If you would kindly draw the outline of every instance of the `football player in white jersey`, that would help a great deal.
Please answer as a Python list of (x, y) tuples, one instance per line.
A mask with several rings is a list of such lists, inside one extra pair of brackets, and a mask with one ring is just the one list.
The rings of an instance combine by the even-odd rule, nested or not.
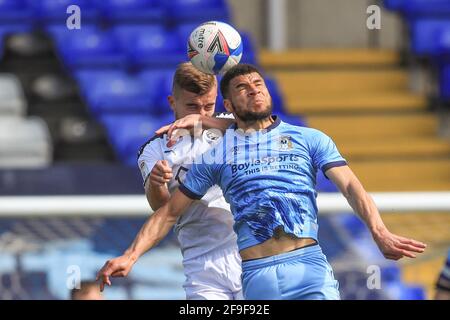
[[(242, 299), (241, 274), (241, 261), (237, 248), (237, 239), (232, 227), (233, 221), (229, 206), (223, 197), (221, 189), (217, 186), (213, 186), (202, 199), (194, 202), (177, 221), (174, 228), (182, 251), (184, 271), (186, 278), (184, 285), (187, 299), (202, 299), (229, 300)], [(193, 136), (187, 135), (178, 140), (176, 144), (168, 144), (167, 134), (156, 135), (139, 149), (138, 164), (143, 177), (146, 197), (152, 209), (156, 211), (169, 200), (171, 192), (175, 191), (183, 180), (194, 159), (220, 140), (221, 134), (214, 130), (199, 131)], [(216, 77), (200, 72), (190, 62), (179, 64), (174, 76), (172, 94), (167, 98), (177, 120), (189, 115), (201, 121), (202, 128), (227, 128), (232, 121), (217, 120), (213, 118), (218, 89)], [(112, 264), (120, 264), (120, 258), (109, 260), (100, 272)], [(113, 273), (112, 276), (126, 276), (131, 269)]]

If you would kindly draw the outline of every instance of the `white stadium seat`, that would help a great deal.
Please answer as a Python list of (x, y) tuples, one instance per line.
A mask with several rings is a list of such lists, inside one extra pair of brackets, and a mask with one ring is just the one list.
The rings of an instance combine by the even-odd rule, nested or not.
[(45, 122), (40, 117), (31, 117), (24, 119), (16, 117), (0, 117), (0, 168), (31, 168), (42, 167), (50, 165), (52, 161), (52, 155), (53, 151), (51, 138), (49, 130)]
[(15, 75), (7, 73), (0, 73), (0, 116), (24, 116), (27, 107), (25, 98), (21, 83)]

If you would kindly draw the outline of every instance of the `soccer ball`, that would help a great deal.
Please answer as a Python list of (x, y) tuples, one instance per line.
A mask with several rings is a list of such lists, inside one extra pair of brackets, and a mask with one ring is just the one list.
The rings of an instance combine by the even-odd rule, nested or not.
[(188, 40), (187, 53), (190, 60), (195, 67), (204, 73), (213, 74), (223, 74), (232, 67), (239, 63), (242, 56), (243, 50), (242, 42), (240, 34), (230, 25), (222, 22), (214, 21), (210, 21), (202, 24), (192, 31)]

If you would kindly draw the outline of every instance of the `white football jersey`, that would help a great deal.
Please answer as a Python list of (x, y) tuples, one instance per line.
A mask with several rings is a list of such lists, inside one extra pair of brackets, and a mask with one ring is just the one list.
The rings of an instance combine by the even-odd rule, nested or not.
[[(209, 189), (207, 193), (200, 200), (194, 201), (178, 220), (174, 228), (183, 254), (184, 261), (189, 260), (223, 247), (236, 246), (236, 235), (233, 230), (234, 221), (228, 204), (224, 199), (221, 189), (216, 185)], [(172, 148), (167, 147), (167, 134), (153, 137), (139, 151), (138, 164), (145, 183), (156, 162), (160, 160), (167, 160), (172, 169), (173, 177), (168, 184), (169, 193), (173, 193), (183, 181), (195, 158), (209, 149), (221, 139), (216, 130), (205, 130), (200, 137), (182, 136)]]

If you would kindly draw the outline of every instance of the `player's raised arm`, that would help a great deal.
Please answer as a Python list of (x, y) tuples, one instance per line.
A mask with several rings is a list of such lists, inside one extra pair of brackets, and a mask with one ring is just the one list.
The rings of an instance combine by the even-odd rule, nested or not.
[(185, 130), (189, 130), (192, 136), (199, 133), (195, 132), (198, 129), (200, 132), (206, 129), (212, 129), (210, 128), (219, 129), (223, 134), (229, 126), (235, 122), (234, 119), (227, 117), (210, 117), (204, 116), (197, 114), (190, 114), (172, 123), (162, 127), (155, 132), (158, 135), (162, 134), (167, 133), (169, 139), (168, 147), (175, 143), (178, 138), (177, 132), (181, 134), (187, 133)]
[(167, 160), (158, 160), (155, 164), (146, 181), (144, 186), (147, 199), (152, 209), (156, 211), (169, 200), (170, 196), (167, 185), (173, 177), (172, 169), (169, 164)]
[(417, 256), (413, 253), (423, 253), (426, 247), (425, 244), (415, 240), (402, 237), (391, 233), (384, 224), (375, 203), (370, 195), (364, 189), (360, 182), (348, 166), (341, 166), (331, 168), (326, 171), (326, 175), (333, 181), (343, 194), (352, 208), (364, 221), (368, 227), (374, 239), (380, 250), (387, 259), (397, 260), (403, 257), (415, 258)]
[(97, 280), (101, 279), (100, 288), (103, 291), (105, 284), (111, 285), (110, 276), (115, 277), (124, 277), (129, 273), (132, 267), (139, 257), (159, 243), (167, 234), (175, 223), (178, 218), (194, 200), (191, 199), (178, 190), (172, 196), (167, 203), (150, 216), (140, 230), (135, 239), (128, 249), (127, 249), (122, 256), (107, 261), (97, 275)]

